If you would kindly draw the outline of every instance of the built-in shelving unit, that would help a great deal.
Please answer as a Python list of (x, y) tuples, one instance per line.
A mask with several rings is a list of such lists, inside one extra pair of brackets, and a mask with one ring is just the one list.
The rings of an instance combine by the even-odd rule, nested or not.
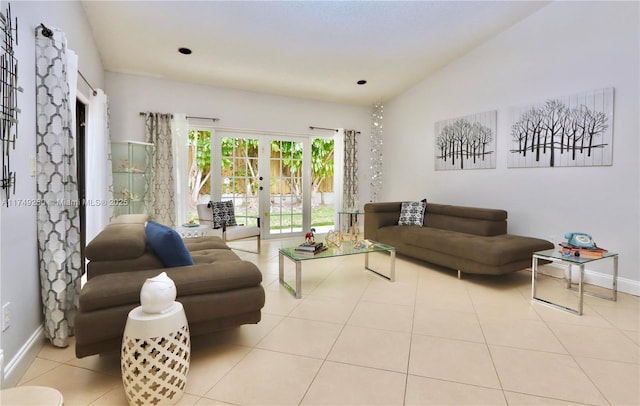
[(152, 162), (154, 151), (154, 144), (131, 141), (112, 142), (112, 167), (114, 191), (114, 197), (119, 202), (115, 206), (114, 215), (124, 214), (145, 213), (151, 214), (153, 209), (154, 201), (153, 195), (154, 179), (152, 167)]

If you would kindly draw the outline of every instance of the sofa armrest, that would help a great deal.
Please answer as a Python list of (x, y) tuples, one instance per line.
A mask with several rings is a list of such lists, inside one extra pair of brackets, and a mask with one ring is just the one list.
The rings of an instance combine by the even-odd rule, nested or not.
[(402, 204), (402, 202), (381, 202), (379, 203), (368, 203), (364, 205), (364, 237), (367, 239), (377, 240), (377, 231), (382, 227), (394, 225), (397, 225), (400, 215)]

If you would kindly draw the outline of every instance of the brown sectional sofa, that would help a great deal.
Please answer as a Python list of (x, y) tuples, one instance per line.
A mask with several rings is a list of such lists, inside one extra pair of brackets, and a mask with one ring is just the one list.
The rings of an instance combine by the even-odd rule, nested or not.
[(458, 271), (458, 276), (462, 273), (499, 275), (520, 270), (531, 266), (532, 252), (554, 248), (551, 242), (541, 239), (507, 234), (507, 212), (503, 210), (468, 207), (427, 203), (422, 226), (398, 226), (402, 202), (385, 202), (383, 203), (369, 203), (364, 205), (364, 237), (376, 241), (394, 246), (399, 254), (435, 264)]
[(123, 332), (129, 311), (140, 304), (140, 289), (147, 278), (153, 277), (164, 271), (175, 283), (177, 290), (177, 300), (183, 304), (189, 325), (191, 335), (203, 334), (240, 325), (259, 322), (265, 299), (261, 272), (253, 263), (241, 260), (219, 237), (202, 237), (183, 240), (191, 255), (195, 265), (166, 268), (147, 245), (145, 239), (145, 227), (146, 215), (125, 215), (117, 218), (90, 242), (85, 250), (89, 262), (87, 268), (87, 281), (80, 294), (79, 307), (75, 319), (76, 354), (79, 358), (91, 355), (120, 349)]

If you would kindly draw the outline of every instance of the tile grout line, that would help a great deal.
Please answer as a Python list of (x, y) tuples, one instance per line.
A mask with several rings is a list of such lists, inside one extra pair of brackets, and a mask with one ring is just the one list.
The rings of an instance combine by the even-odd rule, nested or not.
[(407, 401), (407, 396), (409, 373), (411, 362), (411, 351), (413, 346), (414, 332), (416, 311), (419, 285), (420, 281), (420, 275), (419, 271), (416, 271), (416, 279), (413, 304), (413, 310), (412, 315), (410, 336), (408, 353), (407, 358), (404, 389), (403, 398), (403, 405), (406, 405)]
[[(604, 399), (610, 404), (611, 404), (608, 398), (602, 391), (600, 388), (592, 378), (577, 360), (567, 346), (556, 333), (554, 329), (550, 326), (550, 322), (545, 319), (535, 306), (532, 305), (531, 307), (538, 316), (556, 339), (561, 345), (565, 350), (567, 354), (575, 364), (602, 397)], [(615, 329), (617, 330), (615, 326), (610, 323), (607, 319), (603, 317), (598, 314), (604, 320)], [(587, 307), (595, 311), (596, 310), (592, 309), (587, 303)], [(581, 325), (576, 325), (577, 326), (583, 326)], [(555, 309), (561, 311), (563, 310)], [(556, 278), (551, 276), (549, 277)]]
[(506, 405), (510, 404), (509, 403), (506, 395), (504, 386), (497, 367), (495, 363), (494, 356), (489, 346), (485, 332), (479, 316), (475, 301), (469, 290), (469, 286), (465, 279), (465, 291), (466, 291), (472, 306), (474, 310), (474, 314), (479, 327), (482, 334), (484, 347), (485, 347), (491, 361), (491, 365), (493, 366), (494, 372), (499, 383), (501, 392)]
[[(300, 406), (308, 394), (308, 393), (313, 384), (316, 380), (320, 372), (327, 361), (327, 359), (331, 353), (337, 342), (340, 338), (344, 330), (353, 314), (358, 306), (371, 282), (369, 279), (366, 286), (362, 291), (355, 305), (351, 311), (345, 322), (344, 322), (331, 347), (327, 352), (320, 365), (307, 387), (298, 404)], [(330, 274), (336, 271), (338, 269), (334, 269)], [(325, 280), (330, 276), (328, 274)]]

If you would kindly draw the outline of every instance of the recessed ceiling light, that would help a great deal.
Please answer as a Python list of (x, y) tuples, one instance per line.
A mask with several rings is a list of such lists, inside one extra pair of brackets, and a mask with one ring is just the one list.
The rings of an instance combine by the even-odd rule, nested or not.
[(182, 47), (178, 49), (178, 52), (185, 55), (188, 55), (192, 53), (191, 49), (184, 47)]
[(367, 81), (365, 80), (358, 80), (357, 83), (359, 85), (363, 85), (367, 83)]

